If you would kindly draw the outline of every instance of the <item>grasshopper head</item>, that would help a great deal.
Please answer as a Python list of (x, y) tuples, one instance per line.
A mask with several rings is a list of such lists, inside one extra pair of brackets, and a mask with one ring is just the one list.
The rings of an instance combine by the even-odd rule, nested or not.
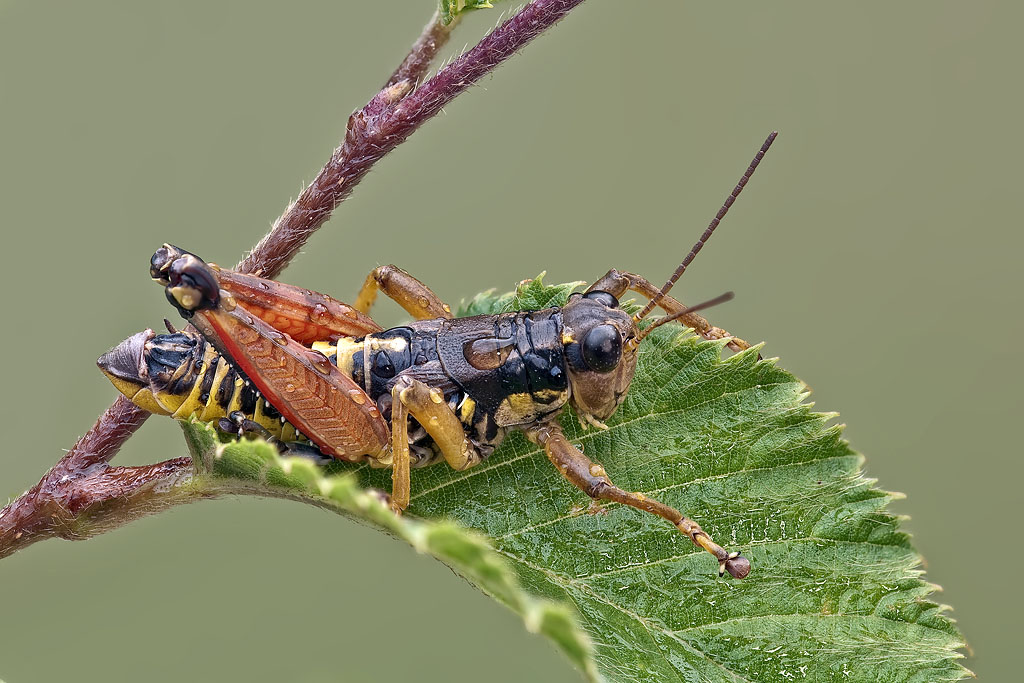
[(641, 331), (637, 326), (641, 319), (639, 314), (631, 316), (618, 308), (618, 302), (612, 294), (597, 289), (583, 294), (574, 294), (562, 309), (564, 354), (567, 361), (572, 403), (583, 421), (603, 427), (602, 421), (610, 417), (625, 398), (636, 369), (638, 346), (648, 334), (662, 325), (678, 319), (688, 312), (694, 312), (729, 300), (734, 296), (731, 292), (655, 320)]
[(594, 288), (583, 294), (574, 294), (562, 310), (565, 331), (563, 335), (564, 352), (568, 362), (572, 403), (582, 419), (593, 424), (601, 425), (600, 420), (610, 417), (623, 400), (635, 372), (638, 346), (644, 337), (659, 326), (682, 317), (688, 312), (694, 312), (732, 298), (731, 292), (696, 306), (685, 308), (653, 321), (640, 332), (637, 327), (662, 301), (713, 233), (747, 183), (778, 133), (773, 132), (767, 139), (714, 219), (665, 284), (637, 314), (631, 316), (620, 310), (616, 297), (609, 292)]
[(624, 399), (635, 372), (637, 353), (634, 341), (637, 336), (637, 328), (631, 316), (619, 309), (617, 299), (607, 292), (593, 291), (585, 294), (573, 294), (567, 304), (562, 308), (564, 353), (566, 357), (573, 405), (582, 419), (593, 424), (598, 424), (612, 415)]

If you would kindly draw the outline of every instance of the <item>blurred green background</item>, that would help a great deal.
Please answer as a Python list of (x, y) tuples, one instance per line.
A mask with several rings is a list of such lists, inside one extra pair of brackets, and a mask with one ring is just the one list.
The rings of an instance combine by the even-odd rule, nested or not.
[[(409, 269), (450, 301), (547, 271), (549, 281), (592, 280), (613, 266), (664, 279), (702, 230), (766, 134), (778, 128), (780, 139), (728, 220), (676, 290), (691, 302), (734, 288), (738, 299), (712, 312), (714, 322), (765, 347), (813, 388), (819, 409), (841, 411), (852, 444), (868, 456), (867, 473), (908, 496), (895, 510), (914, 516), (907, 524), (974, 652), (966, 664), (984, 678), (1001, 681), (1020, 671), (1009, 646), (1019, 640), (1017, 493), (1024, 467), (1014, 425), (1020, 422), (1021, 155), (1019, 2), (634, 2), (591, 0), (382, 161), (282, 278), (349, 300), (372, 267), (390, 261)], [(146, 274), (152, 249), (168, 240), (223, 264), (235, 262), (319, 168), (342, 135), (346, 118), (381, 86), (431, 13), (432, 2), (36, 2), (0, 1), (0, 183), (4, 252), (3, 393), (6, 441), (0, 465), (0, 495), (15, 495), (33, 484), (109, 403), (115, 392), (94, 368), (95, 358), (124, 337), (172, 313)], [(60, 680), (459, 681), (579, 680), (549, 645), (443, 567), (391, 539), (318, 510), (283, 501), (223, 500), (173, 510), (86, 542), (47, 541), (0, 562), (0, 677), (11, 683)], [(184, 453), (175, 424), (153, 418), (119, 456), (119, 463), (148, 463)], [(451, 42), (459, 50), (498, 20), (496, 10), (466, 20)], [(384, 324), (402, 319), (394, 305), (377, 309)]]

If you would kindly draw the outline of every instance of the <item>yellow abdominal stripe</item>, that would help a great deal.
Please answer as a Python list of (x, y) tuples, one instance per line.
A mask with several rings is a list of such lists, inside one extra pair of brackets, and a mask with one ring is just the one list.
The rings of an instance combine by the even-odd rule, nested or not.
[(470, 397), (466, 396), (462, 403), (458, 408), (460, 421), (465, 425), (471, 425), (473, 416), (476, 408), (476, 402)]
[[(495, 413), (495, 420), (499, 425), (506, 426), (521, 424), (534, 421), (540, 416), (548, 413), (564, 404), (568, 397), (568, 392), (551, 389), (539, 391), (532, 395), (526, 392), (511, 394), (502, 401)], [(539, 403), (536, 399), (550, 399), (550, 403)], [(558, 401), (561, 396), (562, 400)]]
[(151, 413), (159, 415), (171, 415), (173, 411), (166, 410), (163, 406), (149, 389), (141, 388), (134, 384), (111, 376), (110, 380), (118, 391), (131, 400), (133, 404)]
[[(203, 359), (203, 370), (197, 375), (188, 394), (184, 397), (166, 392), (155, 395), (148, 389), (141, 389), (130, 399), (138, 406), (156, 414), (169, 415), (178, 420), (186, 420), (193, 417), (202, 422), (212, 422), (241, 409), (241, 400), (245, 382), (236, 375), (225, 406), (218, 401), (221, 387), (231, 371), (230, 364), (221, 358), (216, 364), (215, 374), (209, 388), (209, 394), (205, 403), (201, 400), (205, 374), (219, 355), (212, 348), (208, 348)], [(261, 396), (256, 402), (253, 412), (245, 417), (260, 425), (275, 437), (287, 442), (297, 440), (296, 431), (290, 423), (282, 424), (280, 418), (267, 415), (265, 411), (266, 403)]]

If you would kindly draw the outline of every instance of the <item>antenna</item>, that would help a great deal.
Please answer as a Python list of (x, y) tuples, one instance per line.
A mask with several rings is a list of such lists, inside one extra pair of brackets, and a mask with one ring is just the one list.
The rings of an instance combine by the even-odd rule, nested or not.
[(715, 230), (743, 189), (777, 136), (777, 131), (773, 131), (768, 137), (733, 190), (700, 238), (659, 292), (652, 298), (640, 312), (633, 316), (634, 322), (638, 322), (648, 315), (678, 280)]
[(665, 324), (681, 318), (687, 314), (715, 306), (728, 301), (734, 298), (734, 293), (730, 291), (709, 300), (683, 309), (673, 314), (662, 317), (656, 320), (649, 326), (640, 332), (636, 338), (629, 341), (628, 344), (633, 347), (638, 346), (643, 339), (655, 329)]

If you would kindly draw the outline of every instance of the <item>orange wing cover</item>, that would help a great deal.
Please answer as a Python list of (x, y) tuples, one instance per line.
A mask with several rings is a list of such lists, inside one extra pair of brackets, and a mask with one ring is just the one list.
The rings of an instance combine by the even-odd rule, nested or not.
[(385, 454), (389, 446), (389, 427), (374, 403), (352, 379), (344, 374), (322, 354), (307, 348), (286, 334), (278, 331), (240, 306), (229, 309), (223, 302), (217, 308), (197, 311), (192, 320), (207, 337), (219, 341), (215, 345), (233, 361), (277, 410), (326, 454), (344, 460), (359, 460), (363, 455), (376, 456)]
[(232, 295), (238, 303), (250, 313), (268, 323), (274, 328), (287, 334), (302, 344), (308, 346), (317, 341), (335, 342), (342, 337), (359, 337), (382, 330), (371, 318), (352, 307), (328, 296), (290, 285), (228, 270), (216, 269), (220, 287)]

